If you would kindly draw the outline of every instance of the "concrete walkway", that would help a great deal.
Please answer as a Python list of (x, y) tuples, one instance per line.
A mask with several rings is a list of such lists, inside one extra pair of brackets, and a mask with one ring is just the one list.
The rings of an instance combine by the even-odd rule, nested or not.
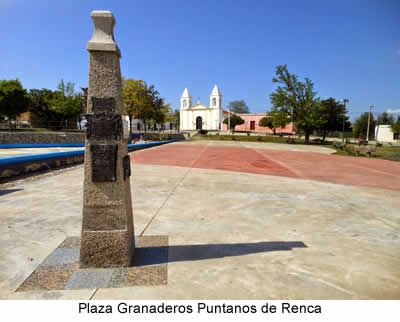
[[(52, 176), (0, 190), (0, 297), (14, 299), (267, 299), (400, 299), (400, 191), (329, 183), (305, 179), (252, 173), (178, 166), (134, 163), (131, 177), (135, 234), (146, 236), (168, 236), (168, 285), (76, 290), (13, 292), (46, 257), (68, 236), (80, 236), (81, 220), (83, 167), (79, 166)], [(205, 150), (208, 145), (195, 142), (168, 144), (172, 150), (179, 146), (197, 147)], [(138, 158), (149, 150), (133, 152), (133, 159)], [(157, 147), (150, 149), (155, 152), (166, 147)], [(393, 175), (393, 182), (399, 179)]]

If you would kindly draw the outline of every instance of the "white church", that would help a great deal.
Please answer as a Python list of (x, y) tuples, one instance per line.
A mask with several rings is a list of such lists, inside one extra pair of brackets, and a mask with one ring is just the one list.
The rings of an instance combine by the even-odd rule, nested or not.
[(180, 128), (182, 131), (189, 130), (199, 130), (203, 129), (208, 130), (220, 130), (222, 127), (222, 123), (224, 118), (228, 117), (228, 112), (223, 110), (222, 105), (222, 96), (216, 84), (210, 94), (210, 107), (199, 103), (192, 105), (192, 97), (186, 87), (181, 97), (180, 118)]

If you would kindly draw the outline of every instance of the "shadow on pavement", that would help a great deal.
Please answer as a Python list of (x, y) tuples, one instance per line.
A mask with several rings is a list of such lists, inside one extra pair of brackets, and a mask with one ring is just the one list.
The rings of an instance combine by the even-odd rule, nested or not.
[(3, 189), (5, 190), (0, 190), (0, 196), (1, 196), (11, 193), (19, 191), (21, 191), (24, 189)]
[(271, 242), (245, 243), (231, 244), (214, 244), (192, 245), (182, 245), (170, 246), (137, 248), (135, 252), (134, 266), (141, 266), (161, 264), (171, 262), (188, 261), (192, 261), (245, 255), (257, 253), (277, 251), (289, 251), (295, 248), (308, 248), (303, 242), (296, 241), (288, 242), (281, 242), (273, 241)]

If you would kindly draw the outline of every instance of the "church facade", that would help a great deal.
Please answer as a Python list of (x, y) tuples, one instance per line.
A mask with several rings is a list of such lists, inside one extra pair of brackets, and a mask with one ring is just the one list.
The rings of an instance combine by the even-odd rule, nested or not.
[(222, 96), (216, 84), (210, 94), (210, 104), (209, 106), (202, 104), (198, 101), (198, 103), (194, 105), (192, 103), (192, 97), (186, 87), (180, 99), (181, 104), (180, 109), (180, 128), (182, 131), (189, 130), (221, 130), (223, 119), (228, 117), (228, 112), (223, 110), (222, 105)]
[[(215, 85), (210, 95), (210, 106), (198, 103), (194, 105), (192, 103), (192, 97), (187, 88), (185, 88), (180, 100), (180, 130), (183, 131), (208, 130), (215, 131), (227, 131), (227, 125), (222, 121), (230, 115), (236, 114), (244, 120), (244, 124), (235, 127), (235, 131), (240, 132), (258, 132), (273, 133), (273, 130), (269, 128), (259, 126), (259, 121), (266, 116), (266, 113), (233, 113), (223, 109), (222, 106), (222, 95), (217, 85)], [(278, 133), (296, 134), (296, 129), (292, 121), (285, 126), (274, 130)]]

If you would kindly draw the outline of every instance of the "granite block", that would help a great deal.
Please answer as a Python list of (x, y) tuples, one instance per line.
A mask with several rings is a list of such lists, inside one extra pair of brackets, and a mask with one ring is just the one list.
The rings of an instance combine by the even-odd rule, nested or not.
[(65, 269), (75, 269), (78, 267), (79, 257), (79, 248), (58, 248), (50, 254), (38, 267), (39, 270), (47, 270), (54, 269), (52, 270)]
[(94, 206), (86, 205), (83, 209), (83, 214), (82, 229), (85, 231), (93, 231), (116, 230), (123, 230), (127, 225), (127, 216), (122, 205), (116, 205), (108, 205)]
[(16, 291), (17, 292), (25, 291), (42, 290), (62, 290), (75, 271), (76, 270), (36, 270), (26, 279)]
[(134, 243), (133, 236), (127, 231), (119, 230), (121, 231), (98, 231), (94, 232), (88, 231), (82, 231), (81, 241), (80, 262), (80, 268), (92, 268), (99, 267), (97, 268), (116, 267), (127, 267), (131, 265), (134, 251)]
[(75, 272), (65, 286), (65, 289), (72, 289), (93, 288), (103, 288), (107, 287), (110, 282), (113, 273), (113, 269), (83, 269)]
[(115, 288), (124, 287), (127, 281), (128, 276), (127, 272), (127, 268), (123, 267), (125, 268), (118, 268), (112, 269), (113, 271), (110, 282), (109, 281), (108, 287), (111, 288)]

